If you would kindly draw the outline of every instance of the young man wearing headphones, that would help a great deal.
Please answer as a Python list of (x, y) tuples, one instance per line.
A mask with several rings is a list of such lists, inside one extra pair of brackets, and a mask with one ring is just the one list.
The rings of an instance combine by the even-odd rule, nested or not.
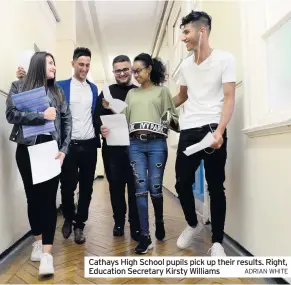
[[(235, 59), (231, 53), (211, 48), (209, 44), (209, 37), (212, 19), (206, 12), (193, 11), (182, 19), (182, 40), (186, 45), (187, 51), (194, 51), (194, 54), (186, 58), (181, 65), (180, 76), (180, 93), (173, 99), (177, 107), (183, 104), (183, 113), (180, 117), (180, 126), (181, 132), (178, 147), (176, 163), (176, 188), (185, 217), (187, 226), (178, 239), (177, 246), (183, 249), (189, 247), (202, 228), (197, 219), (192, 186), (195, 178), (195, 173), (200, 164), (201, 160), (204, 160), (205, 173), (210, 199), (212, 234), (211, 256), (225, 256), (224, 248), (222, 247), (226, 209), (226, 199), (224, 191), (225, 171), (225, 166), (227, 154), (227, 139), (226, 128), (232, 116), (235, 100), (235, 90), (236, 74)], [(184, 152), (187, 147), (199, 142), (206, 136), (208, 132), (212, 132), (216, 141), (211, 147), (188, 156)]]

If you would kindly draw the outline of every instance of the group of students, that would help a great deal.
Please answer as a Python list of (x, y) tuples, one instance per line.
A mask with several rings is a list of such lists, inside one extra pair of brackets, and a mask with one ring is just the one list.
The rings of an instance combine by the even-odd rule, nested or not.
[[(111, 130), (101, 124), (100, 116), (114, 114), (102, 93), (98, 96), (97, 87), (86, 79), (90, 67), (91, 55), (89, 49), (79, 48), (75, 50), (73, 58), (74, 76), (68, 80), (56, 82), (55, 62), (51, 53), (39, 52), (32, 57), (27, 75), (21, 68), (17, 73), (19, 81), (13, 83), (7, 101), (6, 117), (9, 123), (14, 124), (11, 136), (11, 140), (17, 143), (16, 160), (23, 181), (28, 203), (28, 217), (35, 240), (30, 260), (40, 261), (39, 275), (54, 274), (53, 259), (51, 253), (56, 225), (56, 195), (60, 179), (64, 220), (62, 231), (64, 238), (69, 238), (74, 227), (75, 242), (80, 244), (86, 241), (83, 231), (86, 222), (91, 198), (97, 155), (97, 148), (101, 146), (99, 136), (102, 135), (102, 153), (106, 176), (108, 180), (114, 221), (113, 236), (123, 236), (126, 216), (125, 185), (128, 192), (128, 218), (130, 225), (131, 237), (139, 243), (134, 251), (138, 254), (143, 254), (153, 247), (149, 229), (148, 204), (148, 191), (150, 193), (155, 215), (156, 235), (157, 240), (164, 240), (165, 230), (163, 215), (163, 196), (162, 191), (164, 171), (167, 160), (168, 152), (166, 139), (169, 129), (180, 132), (176, 163), (176, 189), (188, 225), (178, 239), (177, 246), (182, 249), (189, 247), (202, 228), (197, 219), (192, 187), (197, 169), (203, 159), (210, 198), (212, 233), (211, 256), (224, 256), (225, 252), (222, 246), (226, 208), (224, 188), (227, 142), (226, 127), (231, 118), (234, 106), (235, 84), (235, 59), (230, 53), (210, 48), (208, 39), (211, 29), (211, 17), (205, 12), (192, 11), (181, 20), (182, 38), (188, 50), (195, 52), (184, 60), (180, 68), (180, 92), (174, 98), (163, 84), (166, 78), (166, 69), (161, 61), (145, 53), (138, 55), (131, 64), (130, 59), (124, 55), (117, 56), (113, 61), (113, 72), (117, 83), (109, 87), (112, 97), (126, 102), (127, 106), (123, 112), (128, 122), (130, 137), (130, 146), (108, 146), (105, 140)], [(33, 186), (28, 150), (28, 146), (56, 139), (60, 151), (56, 156), (62, 165), (61, 176)], [(51, 106), (43, 112), (19, 112), (14, 105), (11, 95), (45, 85)], [(43, 125), (46, 120), (55, 120), (56, 132), (28, 138), (23, 137), (22, 125)], [(188, 156), (183, 153), (187, 147), (201, 141), (208, 132), (212, 132), (216, 142), (209, 148)], [(77, 213), (74, 207), (74, 192), (79, 181), (79, 197)], [(131, 82), (132, 73), (140, 86), (135, 86)], [(176, 108), (182, 105), (183, 111), (179, 118)]]

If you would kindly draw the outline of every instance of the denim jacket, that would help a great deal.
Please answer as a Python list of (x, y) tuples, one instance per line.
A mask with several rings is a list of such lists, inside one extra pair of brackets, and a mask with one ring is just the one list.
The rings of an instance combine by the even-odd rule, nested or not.
[[(29, 146), (34, 145), (38, 136), (33, 136), (25, 138), (24, 139), (23, 134), (22, 125), (40, 125), (45, 123), (44, 114), (41, 112), (22, 112), (18, 111), (13, 103), (11, 95), (22, 92), (23, 88), (23, 81), (19, 80), (12, 83), (10, 91), (6, 101), (6, 118), (9, 124), (14, 124), (10, 137), (10, 140), (19, 144), (23, 144)], [(68, 104), (63, 96), (63, 101), (59, 103), (53, 94), (49, 90), (47, 94), (50, 101), (50, 106), (56, 108), (57, 115), (54, 122), (57, 131), (51, 132), (53, 139), (57, 141), (59, 146), (59, 150), (67, 155), (69, 145), (71, 140), (72, 128), (72, 119), (70, 110)], [(60, 87), (61, 92), (63, 93)]]

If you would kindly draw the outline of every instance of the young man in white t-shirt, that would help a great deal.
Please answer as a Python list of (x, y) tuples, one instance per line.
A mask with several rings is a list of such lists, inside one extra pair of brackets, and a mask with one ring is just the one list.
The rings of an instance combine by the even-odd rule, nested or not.
[[(202, 228), (197, 219), (192, 186), (195, 178), (195, 172), (200, 164), (201, 160), (204, 160), (205, 174), (211, 201), (212, 244), (211, 251), (211, 256), (226, 256), (222, 245), (223, 239), (226, 208), (226, 200), (224, 191), (225, 171), (225, 166), (227, 155), (227, 143), (226, 128), (232, 116), (235, 100), (235, 88), (236, 76), (235, 59), (230, 53), (214, 49), (209, 46), (209, 36), (211, 29), (211, 17), (204, 12), (193, 11), (182, 19), (182, 38), (189, 52), (194, 50), (194, 54), (185, 59), (181, 66), (180, 93), (173, 99), (177, 107), (183, 104), (183, 112), (180, 118), (180, 126), (181, 130), (177, 154), (176, 167), (176, 188), (185, 217), (188, 224), (178, 239), (177, 244), (178, 248), (187, 248)], [(216, 141), (211, 147), (188, 156), (183, 153), (187, 147), (201, 141), (211, 131)]]

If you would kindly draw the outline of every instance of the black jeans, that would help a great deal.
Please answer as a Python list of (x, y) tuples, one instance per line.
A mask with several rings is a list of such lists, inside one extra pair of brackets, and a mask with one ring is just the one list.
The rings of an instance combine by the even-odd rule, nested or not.
[(126, 213), (127, 209), (125, 197), (125, 188), (127, 183), (128, 199), (128, 208), (129, 212), (128, 216), (128, 220), (132, 229), (139, 230), (139, 218), (136, 201), (135, 190), (135, 183), (133, 174), (129, 159), (129, 152), (128, 147), (120, 146), (108, 146), (105, 144), (102, 148), (102, 153), (104, 166), (107, 179), (109, 183), (110, 196), (113, 213), (113, 217), (116, 225), (123, 227), (125, 222)]
[[(16, 160), (23, 182), (26, 194), (28, 206), (28, 216), (31, 229), (34, 236), (42, 235), (42, 243), (45, 245), (52, 245), (54, 240), (57, 219), (56, 198), (59, 182), (59, 176), (47, 181), (34, 185), (33, 185), (30, 161), (30, 159), (27, 146), (18, 144), (16, 152)], [(51, 136), (38, 136), (36, 143), (37, 144), (53, 140)]]
[[(186, 220), (190, 226), (196, 226), (198, 222), (195, 207), (195, 203), (192, 186), (195, 179), (195, 173), (199, 166), (201, 160), (204, 160), (205, 175), (208, 186), (208, 189), (210, 197), (211, 221), (212, 225), (212, 243), (217, 242), (222, 243), (223, 239), (226, 208), (226, 199), (224, 190), (225, 172), (225, 167), (227, 155), (227, 137), (225, 132), (223, 136), (224, 141), (220, 149), (214, 150), (210, 148), (201, 151), (187, 157), (183, 152), (187, 147), (202, 140), (205, 135), (210, 131), (209, 124), (200, 128), (189, 129), (181, 131), (177, 154), (176, 165), (176, 188), (185, 217)], [(212, 130), (216, 130), (217, 124), (212, 124), (211, 126)]]
[[(97, 160), (97, 146), (96, 139), (89, 139), (91, 140), (77, 141), (72, 141), (69, 148), (69, 152), (66, 157), (63, 164), (61, 178), (61, 185), (62, 205), (63, 215), (65, 219), (71, 222), (75, 221), (75, 228), (83, 229), (88, 218), (89, 209), (93, 188), (93, 184)], [(78, 184), (79, 182), (79, 195), (77, 213), (75, 213), (74, 194)]]

